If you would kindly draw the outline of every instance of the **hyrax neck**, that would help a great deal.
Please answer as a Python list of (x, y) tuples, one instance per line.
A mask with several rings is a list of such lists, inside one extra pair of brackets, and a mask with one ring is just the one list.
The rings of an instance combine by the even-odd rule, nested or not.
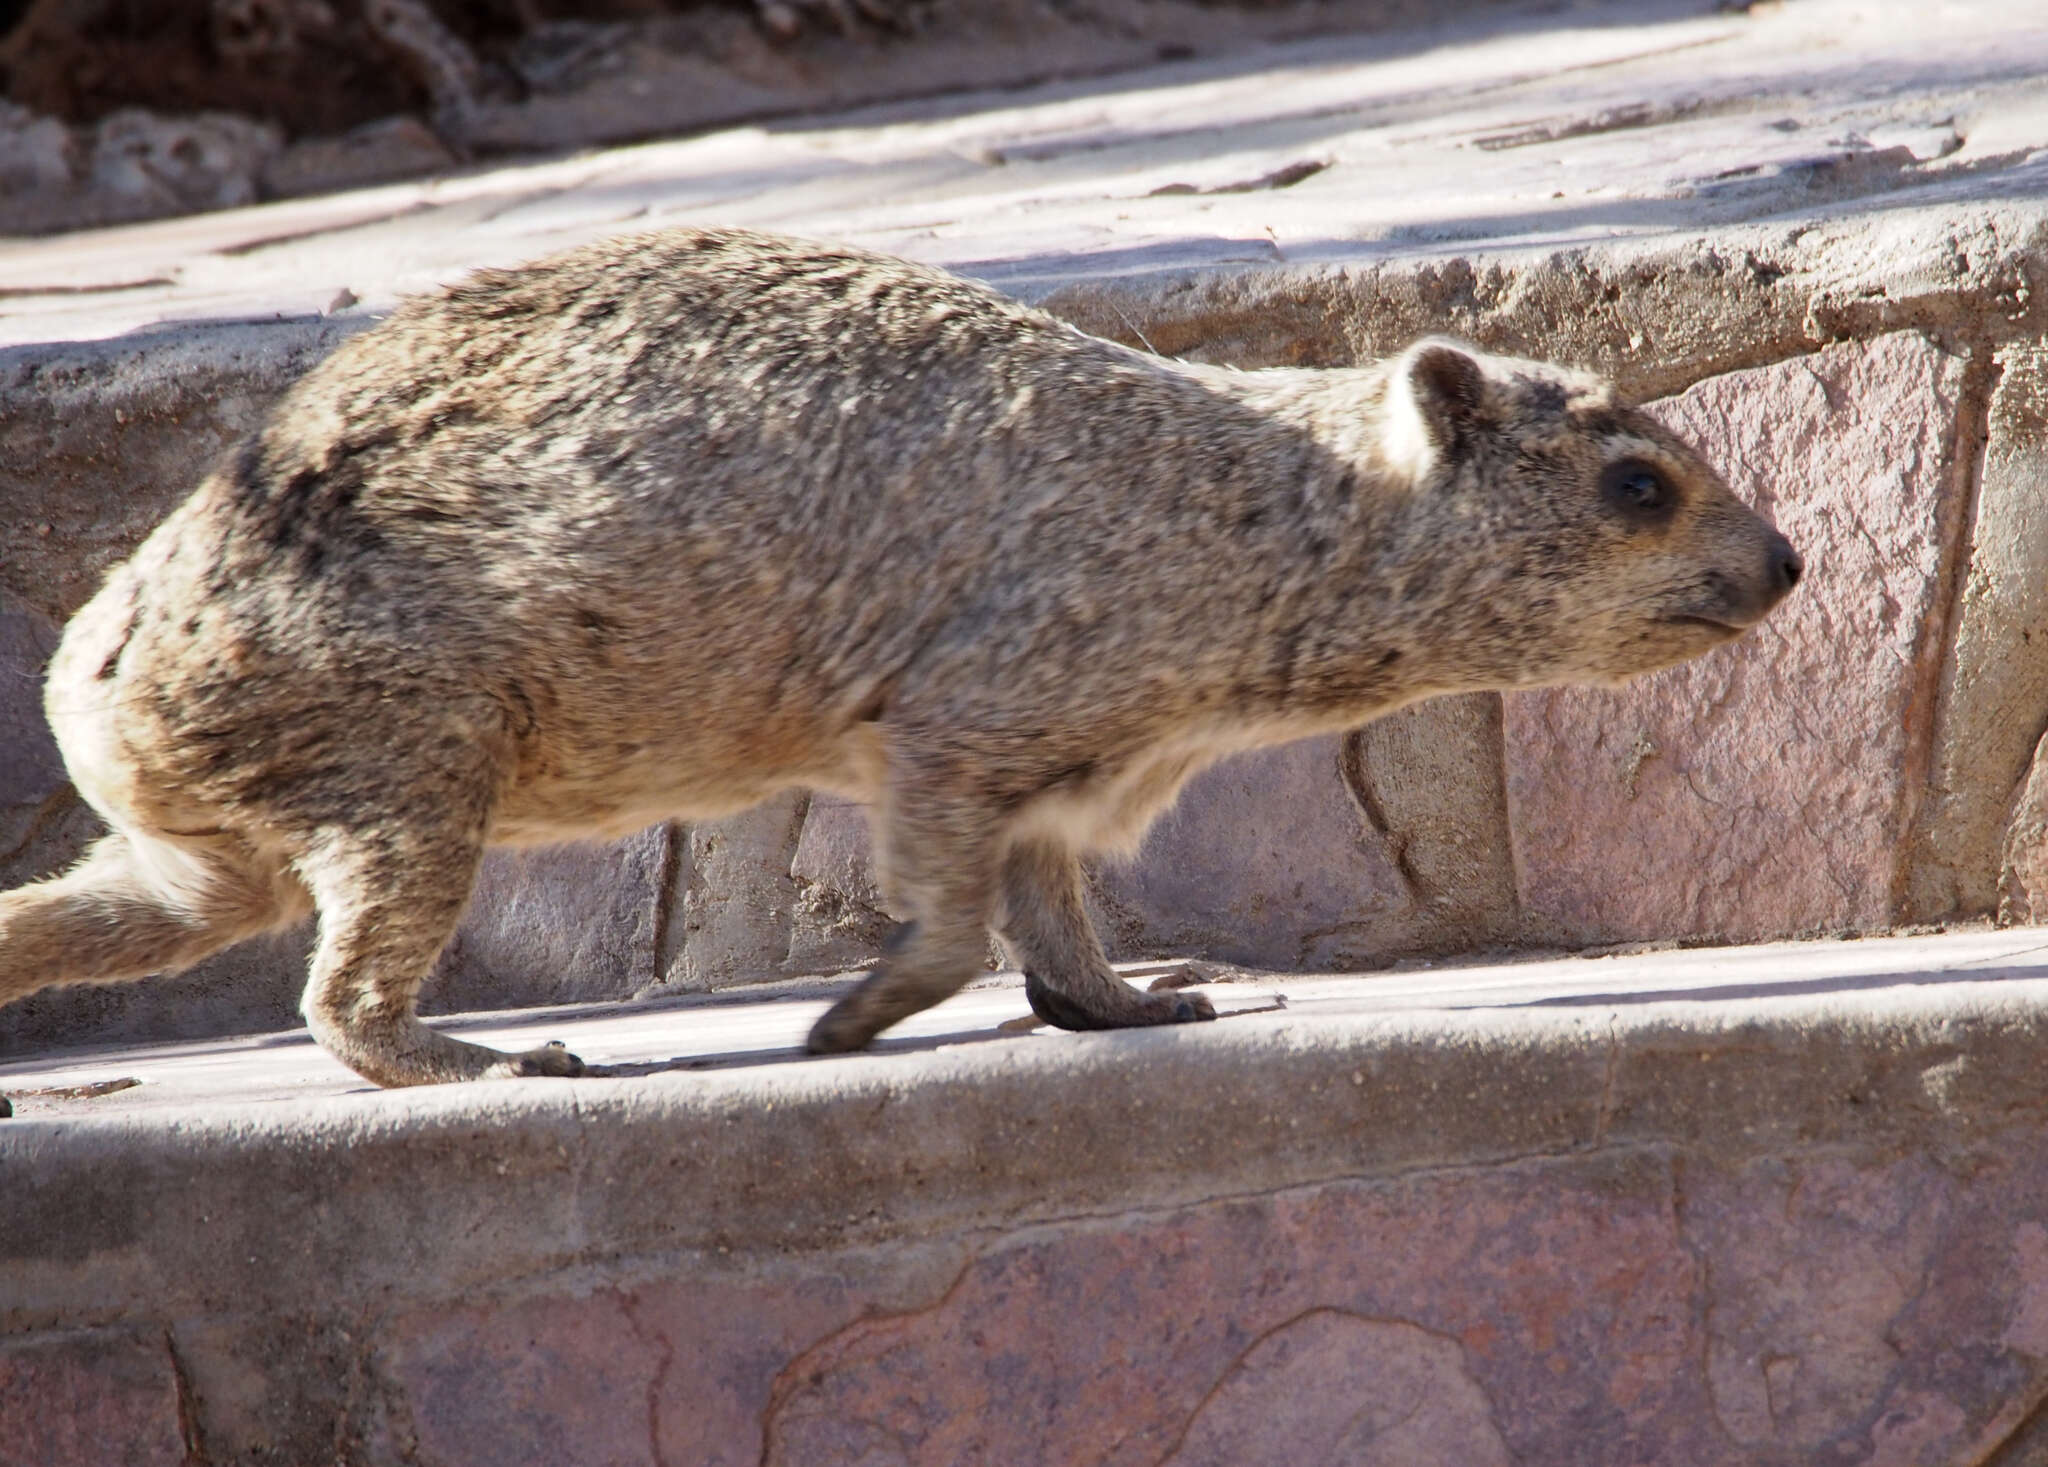
[(1416, 699), (1466, 685), (1455, 649), (1439, 646), (1440, 604), (1457, 593), (1418, 496), (1414, 470), (1389, 453), (1386, 417), (1387, 368), (1231, 370), (1183, 363), (1174, 365), (1211, 391), (1242, 403), (1306, 443), (1306, 482), (1276, 496), (1272, 483), (1249, 487), (1293, 512), (1246, 530), (1245, 568), (1259, 635), (1254, 668), (1234, 699), (1244, 714), (1296, 727), (1303, 733), (1351, 727)]

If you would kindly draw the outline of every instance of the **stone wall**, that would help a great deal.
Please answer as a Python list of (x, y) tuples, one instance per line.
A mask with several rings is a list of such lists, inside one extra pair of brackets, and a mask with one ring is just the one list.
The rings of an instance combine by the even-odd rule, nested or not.
[(1616, 1002), (1371, 1015), (1272, 1014), (1225, 1023), (559, 1085), (480, 1086), (12, 1119), (0, 1128), (0, 1163), (35, 1183), (0, 1189), (0, 1465), (278, 1462), (461, 1467), (542, 1461), (622, 1464), (925, 1464), (1483, 1467), (2026, 1467), (2048, 1446), (2048, 1147), (2043, 968), (2030, 961), (1961, 985), (1928, 981), (1738, 1004)]
[[(2048, 711), (2048, 362), (2038, 346), (2048, 266), (2048, 210), (1977, 205), (1965, 219), (1940, 208), (1718, 231), (1712, 239), (1338, 267), (1222, 268), (1059, 284), (1014, 271), (997, 282), (1093, 330), (1189, 357), (1249, 365), (1350, 362), (1391, 351), (1422, 330), (1452, 330), (1491, 348), (1591, 363), (1647, 399), (1788, 532), (1812, 568), (1792, 603), (1743, 643), (1621, 690), (1468, 696), (1421, 705), (1353, 734), (1239, 758), (1199, 778), (1130, 867), (1097, 871), (1091, 897), (1117, 956), (1197, 955), (1279, 968), (1345, 968), (1484, 947), (1774, 937), (2048, 909), (2048, 775), (2032, 774)], [(37, 671), (60, 623), (276, 392), (350, 327), (280, 323), (0, 353), (0, 881), (11, 885), (66, 862), (90, 835), (91, 819), (68, 791), (36, 709)], [(660, 827), (610, 847), (494, 857), (428, 1003), (441, 1009), (513, 1006), (710, 987), (862, 965), (889, 923), (869, 865), (860, 810), (795, 794), (717, 825)], [(48, 994), (0, 1012), (0, 1046), (293, 1024), (303, 936), (224, 956), (187, 979), (118, 990)]]

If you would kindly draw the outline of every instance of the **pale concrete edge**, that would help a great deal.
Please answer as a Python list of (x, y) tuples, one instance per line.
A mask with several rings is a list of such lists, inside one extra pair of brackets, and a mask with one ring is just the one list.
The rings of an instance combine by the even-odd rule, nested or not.
[[(1789, 320), (1803, 328), (1803, 344), (1758, 356), (1750, 345), (1717, 332), (1711, 342), (1727, 353), (1726, 362), (1701, 357), (1683, 380), (1659, 371), (1655, 393), (1669, 393), (1697, 379), (1840, 341), (1905, 329), (1940, 331), (1956, 326), (1956, 307), (1992, 312), (1979, 334), (2000, 342), (2037, 336), (2048, 279), (2048, 199), (2004, 198), (1900, 205), (1877, 199), (1864, 209), (1821, 214), (1804, 211), (1700, 229), (1665, 231), (1591, 243), (1455, 241), (1427, 251), (1342, 254), (1273, 263), (1198, 261), (1120, 270), (1086, 255), (957, 262), (949, 268), (1059, 315), (1113, 313), (1101, 333), (1132, 340), (1145, 317), (1115, 319), (1118, 305), (1158, 317), (1178, 298), (1182, 316), (1201, 317), (1204, 291), (1234, 286), (1288, 314), (1327, 305), (1332, 288), (1398, 320), (1397, 302), (1381, 299), (1384, 283), (1405, 277), (1432, 279), (1448, 269), (1475, 264), (1502, 277), (1551, 268), (1605, 281), (1639, 278), (1706, 286), (1726, 296), (1716, 310)], [(356, 316), (174, 321), (113, 337), (0, 346), (0, 381), (63, 357), (133, 359), (256, 348), (276, 342), (325, 350), (382, 318), (367, 312)], [(1614, 347), (1622, 368), (1675, 359), (1668, 349), (1623, 342)], [(1958, 216), (1966, 217), (1990, 247), (1957, 269)], [(1768, 290), (1752, 300), (1733, 276), (1745, 270), (1760, 274)], [(1512, 319), (1524, 301), (1508, 297), (1483, 303), (1490, 314)]]
[[(1909, 204), (1834, 213), (1796, 212), (1738, 223), (1589, 242), (1454, 242), (1428, 252), (1339, 254), (1277, 263), (1216, 263), (1091, 274), (1085, 256), (1055, 262), (989, 261), (957, 268), (1097, 334), (1168, 355), (1247, 364), (1333, 365), (1392, 354), (1420, 334), (1468, 335), (1487, 350), (1547, 356), (1604, 373), (1638, 400), (1674, 395), (1707, 378), (1801, 356), (1831, 344), (1915, 329), (1963, 355), (2041, 336), (2048, 320), (2048, 200), (2002, 198)], [(1277, 343), (1296, 349), (1288, 356), (1261, 350)]]
[(92, 396), (101, 389), (133, 391), (134, 377), (111, 379), (100, 374), (115, 370), (167, 379), (199, 367), (230, 368), (249, 373), (256, 384), (280, 390), (344, 339), (375, 324), (381, 317), (366, 313), (354, 316), (205, 319), (174, 321), (112, 337), (0, 346), (0, 386), (31, 381), (54, 392), (80, 394), (86, 401), (67, 405), (88, 407)]
[[(0, 1330), (39, 1329), (122, 1317), (145, 1266), (166, 1313), (288, 1306), (306, 1277), (330, 1278), (337, 1297), (451, 1298), (608, 1259), (608, 1267), (707, 1253), (763, 1258), (1165, 1208), (1322, 1182), (1639, 1147), (1729, 1158), (1825, 1148), (1853, 1154), (1966, 1156), (2004, 1127), (2039, 1124), (2048, 1094), (2039, 1058), (2048, 1029), (2048, 981), (1921, 983), (1903, 973), (1894, 987), (1729, 1003), (1578, 1004), (1366, 1017), (1270, 1015), (1178, 1029), (960, 1045), (934, 1051), (606, 1081), (483, 1084), (259, 1105), (170, 1107), (144, 1116), (8, 1121), (0, 1134), (0, 1263), (40, 1261), (0, 1309)], [(93, 1268), (44, 1268), (69, 1257)]]

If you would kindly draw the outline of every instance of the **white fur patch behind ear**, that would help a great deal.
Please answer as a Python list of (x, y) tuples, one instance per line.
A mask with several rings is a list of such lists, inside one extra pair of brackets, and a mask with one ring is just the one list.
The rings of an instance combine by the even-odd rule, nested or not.
[(1390, 471), (1419, 483), (1436, 464), (1439, 451), (1415, 394), (1410, 365), (1412, 351), (1402, 356), (1390, 375), (1383, 406), (1383, 429), (1380, 446), (1382, 456)]
[(1441, 336), (1427, 336), (1403, 351), (1386, 395), (1386, 428), (1389, 432), (1389, 461), (1419, 479), (1465, 434), (1486, 420), (1489, 395), (1486, 372), (1472, 348)]
[(1386, 454), (1390, 466), (1418, 480), (1428, 473), (1442, 453), (1485, 415), (1488, 390), (1485, 374), (1475, 354), (1461, 343), (1443, 338), (1425, 338), (1408, 347), (1396, 364), (1386, 400)]

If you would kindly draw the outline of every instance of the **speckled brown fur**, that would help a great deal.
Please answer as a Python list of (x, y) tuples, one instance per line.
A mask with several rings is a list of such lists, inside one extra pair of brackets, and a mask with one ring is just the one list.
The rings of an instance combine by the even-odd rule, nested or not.
[(813, 1049), (853, 1049), (972, 976), (993, 925), (1029, 976), (1033, 1005), (1056, 1024), (1101, 1027), (1207, 1017), (1198, 996), (1137, 993), (1112, 973), (1081, 907), (1077, 856), (1132, 847), (1193, 771), (1235, 750), (1348, 726), (1435, 692), (1621, 678), (1705, 652), (1763, 616), (1797, 577), (1797, 558), (1687, 447), (1587, 376), (1432, 342), (1358, 370), (1238, 372), (1160, 361), (1093, 338), (942, 272), (862, 253), (736, 232), (677, 231), (605, 242), (413, 301), (309, 373), (73, 621), (51, 671), (46, 706), (76, 783), (114, 829), (73, 873), (0, 898), (0, 1002), (54, 983), (113, 981), (174, 967), (315, 908), (321, 932), (303, 1008), (320, 1042), (379, 1084), (578, 1069), (559, 1047), (510, 1057), (431, 1032), (414, 1017), (414, 994), (455, 925), (485, 846), (618, 834), (664, 817), (714, 818), (797, 784), (868, 799), (894, 898), (914, 917), (875, 974), (817, 1025)]

